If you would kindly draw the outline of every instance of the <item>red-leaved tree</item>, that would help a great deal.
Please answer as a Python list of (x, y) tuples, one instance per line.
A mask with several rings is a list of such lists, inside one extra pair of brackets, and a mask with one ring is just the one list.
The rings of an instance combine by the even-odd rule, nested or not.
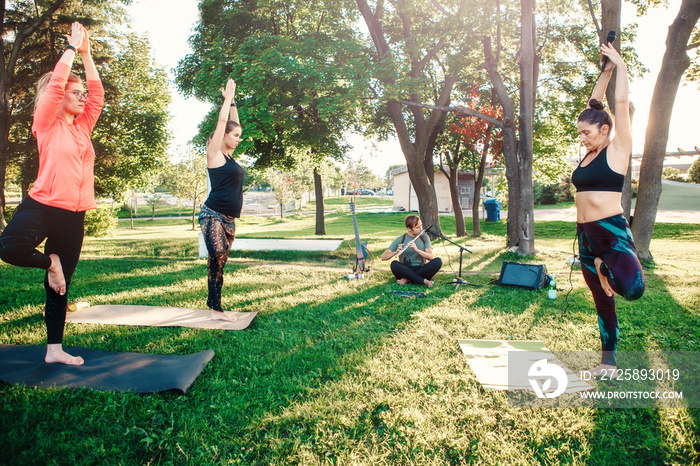
[[(453, 157), (446, 156), (451, 173), (448, 175), (441, 163), (441, 169), (449, 180), (453, 204), (459, 233), (459, 225), (464, 226), (463, 218), (458, 219), (457, 214), (461, 215), (461, 207), (457, 190), (457, 169), (461, 166), (473, 170), (475, 178), (474, 196), (472, 206), (473, 236), (481, 236), (479, 212), (480, 193), (488, 160), (490, 155), (489, 165), (493, 166), (501, 161), (503, 156), (503, 138), (501, 130), (485, 119), (464, 115), (457, 115), (457, 121), (451, 124), (450, 133), (459, 135)], [(488, 103), (480, 103), (481, 93), (475, 88), (471, 91), (468, 101), (469, 108), (473, 109), (498, 121), (503, 121), (502, 108)]]

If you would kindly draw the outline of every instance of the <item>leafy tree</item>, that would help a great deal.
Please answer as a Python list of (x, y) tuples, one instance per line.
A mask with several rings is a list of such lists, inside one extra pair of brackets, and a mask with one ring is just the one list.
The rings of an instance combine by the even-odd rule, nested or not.
[(174, 195), (192, 202), (192, 230), (196, 230), (196, 222), (195, 218), (197, 205), (202, 203), (207, 192), (207, 186), (206, 155), (203, 151), (193, 146), (189, 146), (181, 150), (183, 151), (180, 155), (181, 161), (173, 167), (173, 185), (172, 190)]
[(387, 188), (388, 189), (389, 189), (393, 188), (394, 182), (393, 176), (391, 174), (392, 171), (396, 169), (401, 168), (405, 165), (402, 164), (394, 164), (396, 165), (391, 165), (387, 170), (384, 177)]
[(304, 195), (308, 193), (313, 185), (314, 181), (313, 178), (315, 173), (309, 173), (308, 168), (308, 157), (303, 156), (306, 154), (298, 154), (294, 169), (291, 170), (291, 193), (292, 197), (295, 201), (295, 207), (297, 212), (300, 210)]
[[(26, 194), (38, 168), (38, 155), (35, 141), (30, 131), (34, 87), (40, 75), (53, 69), (65, 46), (62, 33), (74, 19), (80, 21), (90, 30), (92, 51), (105, 87), (105, 106), (97, 125), (91, 136), (96, 154), (95, 170), (97, 195), (107, 195), (119, 199), (129, 188), (144, 185), (136, 179), (145, 172), (152, 172), (161, 166), (168, 137), (166, 128), (169, 97), (165, 73), (155, 68), (147, 41), (134, 36), (121, 37), (114, 29), (126, 17), (122, 6), (129, 0), (58, 0), (53, 2), (10, 2), (11, 8), (6, 8), (7, 2), (3, 2), (3, 27), (7, 37), (13, 37), (15, 42), (5, 41), (3, 86), (11, 81), (9, 91), (4, 94), (11, 105), (9, 111), (0, 111), (0, 209), (4, 208), (4, 194), (5, 176), (9, 164), (17, 164), (21, 169), (22, 190)], [(8, 115), (10, 127), (6, 146), (3, 141), (4, 129)], [(74, 68), (80, 71), (79, 58)], [(127, 161), (126, 154), (135, 158)]]
[[(356, 96), (363, 87), (348, 66), (356, 52), (352, 19), (337, 1), (272, 0), (257, 2), (230, 2), (222, 0), (211, 0), (200, 4), (201, 20), (190, 42), (194, 51), (179, 63), (176, 82), (184, 92), (212, 102), (219, 102), (218, 89), (229, 75), (236, 79), (238, 107), (245, 138), (238, 147), (253, 160), (255, 168), (275, 167), (285, 170), (293, 169), (293, 158), (289, 156), (291, 148), (311, 155), (311, 165), (305, 168), (314, 170), (317, 196), (322, 190), (319, 168), (325, 159), (342, 160), (347, 149), (342, 136), (356, 121)], [(215, 111), (202, 124), (197, 140), (201, 144), (215, 123)], [(317, 199), (317, 222), (324, 219), (322, 194)]]
[(346, 193), (354, 193), (356, 190), (361, 188), (372, 189), (376, 188), (381, 182), (378, 178), (365, 163), (362, 159), (358, 160), (351, 160), (348, 164), (344, 172), (344, 184)]
[(292, 187), (293, 179), (292, 173), (272, 168), (268, 168), (268, 178), (274, 194), (275, 199), (280, 207), (280, 217), (284, 218), (284, 205), (293, 198), (293, 189)]
[(652, 96), (640, 171), (638, 193), (633, 222), (631, 228), (635, 241), (638, 256), (640, 260), (653, 260), (650, 246), (661, 190), (661, 177), (668, 138), (669, 127), (673, 106), (680, 81), (691, 63), (687, 51), (691, 48), (700, 46), (700, 42), (690, 43), (691, 36), (698, 33), (694, 30), (700, 18), (700, 0), (683, 0), (676, 18), (669, 28), (666, 43), (666, 48)]
[[(119, 22), (124, 15), (120, 4), (129, 2), (116, 0), (63, 0), (11, 1), (3, 0), (0, 6), (0, 15), (3, 26), (3, 46), (0, 50), (1, 63), (0, 76), (0, 230), (4, 229), (5, 187), (8, 165), (22, 157), (23, 178), (22, 183), (25, 193), (38, 168), (35, 143), (32, 139), (30, 130), (33, 105), (34, 88), (40, 75), (53, 69), (66, 44), (60, 31), (67, 31), (70, 23), (75, 20), (80, 21), (93, 32), (93, 39), (100, 36), (101, 25), (108, 20)], [(105, 47), (96, 41), (92, 50), (96, 63), (103, 61), (100, 56)]]
[[(479, 204), (486, 166), (489, 155), (494, 162), (502, 158), (502, 144), (501, 131), (495, 128), (494, 125), (483, 119), (472, 116), (458, 116), (455, 122), (451, 124), (450, 132), (459, 135), (456, 148), (452, 157), (446, 156), (447, 164), (455, 176), (450, 176), (443, 168), (443, 163), (440, 167), (448, 178), (451, 192), (457, 225), (457, 236), (466, 236), (461, 204), (457, 191), (457, 174), (460, 166), (465, 165), (472, 169), (475, 175), (475, 184), (472, 208), (473, 230), (473, 236), (481, 236), (479, 212)], [(500, 122), (502, 118), (502, 109), (489, 104), (482, 104), (475, 110)], [(470, 107), (478, 107), (481, 95), (475, 88), (470, 95)]]
[(387, 122), (392, 126), (406, 160), (409, 177), (419, 200), (419, 210), (423, 223), (432, 225), (435, 231), (440, 232), (437, 198), (434, 187), (434, 172), (433, 151), (441, 122), (450, 100), (453, 89), (469, 62), (474, 47), (468, 41), (471, 31), (477, 28), (477, 15), (469, 15), (479, 2), (455, 1), (438, 2), (420, 1), (410, 2), (402, 1), (386, 4), (380, 0), (372, 7), (367, 0), (355, 0), (367, 27), (374, 47), (371, 56), (371, 91), (377, 99), (373, 118), (376, 126), (385, 128)]
[[(537, 54), (535, 21), (533, 0), (520, 0), (520, 22), (519, 81), (517, 86), (519, 101), (519, 114), (516, 119), (516, 101), (511, 96), (503, 76), (499, 68), (502, 47), (501, 38), (500, 19), (501, 11), (496, 11), (496, 51), (494, 55), (491, 36), (483, 39), (485, 62), (485, 66), (499, 103), (503, 109), (503, 124), (496, 124), (503, 131), (505, 165), (508, 184), (508, 228), (509, 246), (516, 248), (520, 255), (534, 255), (534, 195), (532, 181), (532, 164), (534, 148), (534, 111), (540, 58)], [(498, 10), (501, 2), (496, 2)]]
[(123, 38), (121, 49), (104, 71), (103, 81), (109, 84), (109, 94), (106, 99), (106, 104), (92, 136), (96, 152), (95, 185), (96, 193), (120, 200), (131, 189), (144, 190), (156, 182), (157, 175), (167, 164), (166, 150), (169, 138), (167, 126), (169, 117), (167, 108), (170, 102), (166, 71), (155, 66), (147, 39), (130, 34)]

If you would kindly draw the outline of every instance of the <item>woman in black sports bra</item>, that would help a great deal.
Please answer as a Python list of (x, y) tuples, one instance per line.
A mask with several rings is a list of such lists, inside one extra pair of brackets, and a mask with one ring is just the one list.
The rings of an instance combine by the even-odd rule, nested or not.
[[(645, 286), (644, 276), (636, 252), (628, 223), (624, 216), (621, 204), (622, 190), (632, 147), (632, 137), (629, 110), (629, 87), (626, 66), (618, 53), (610, 44), (601, 45), (601, 54), (607, 58), (607, 63), (597, 81), (586, 109), (578, 116), (577, 127), (581, 142), (588, 152), (572, 175), (572, 183), (576, 186), (577, 232), (583, 276), (593, 296), (597, 312), (602, 349), (601, 364), (589, 372), (596, 377), (616, 378), (617, 360), (618, 323), (615, 305), (615, 292), (630, 301), (642, 297)], [(615, 108), (616, 130), (612, 136), (613, 122), (611, 117), (603, 108), (602, 101), (614, 67), (617, 67)]]
[(235, 237), (235, 219), (240, 217), (243, 196), (242, 191), (244, 172), (241, 166), (233, 160), (232, 153), (239, 144), (242, 133), (236, 105), (233, 100), (236, 86), (233, 80), (229, 79), (222, 93), (224, 100), (215, 130), (209, 139), (207, 147), (207, 169), (211, 186), (211, 190), (207, 199), (202, 206), (199, 219), (208, 253), (208, 294), (207, 305), (211, 310), (211, 320), (235, 321), (236, 319), (225, 313), (221, 304), (221, 297), (223, 282), (223, 273), (230, 249)]

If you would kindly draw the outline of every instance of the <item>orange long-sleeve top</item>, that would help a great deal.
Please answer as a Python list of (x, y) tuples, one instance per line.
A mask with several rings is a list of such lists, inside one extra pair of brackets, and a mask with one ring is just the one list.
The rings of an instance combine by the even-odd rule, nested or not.
[(95, 154), (90, 135), (101, 112), (104, 101), (104, 90), (100, 80), (87, 80), (88, 95), (83, 114), (77, 116), (71, 124), (58, 114), (64, 95), (70, 67), (64, 63), (59, 62), (55, 68), (45, 90), (38, 103), (33, 119), (32, 132), (37, 139), (39, 154), (39, 168), (37, 178), (29, 194), (35, 200), (43, 204), (76, 212), (85, 211), (96, 207), (94, 195), (94, 168)]

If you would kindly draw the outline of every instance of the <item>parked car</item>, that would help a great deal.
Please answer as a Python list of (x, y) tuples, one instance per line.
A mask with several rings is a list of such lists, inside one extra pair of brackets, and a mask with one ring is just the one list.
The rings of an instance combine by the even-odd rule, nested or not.
[(348, 191), (348, 195), (375, 195), (375, 192), (371, 190), (363, 188), (360, 188), (356, 190), (350, 190)]

